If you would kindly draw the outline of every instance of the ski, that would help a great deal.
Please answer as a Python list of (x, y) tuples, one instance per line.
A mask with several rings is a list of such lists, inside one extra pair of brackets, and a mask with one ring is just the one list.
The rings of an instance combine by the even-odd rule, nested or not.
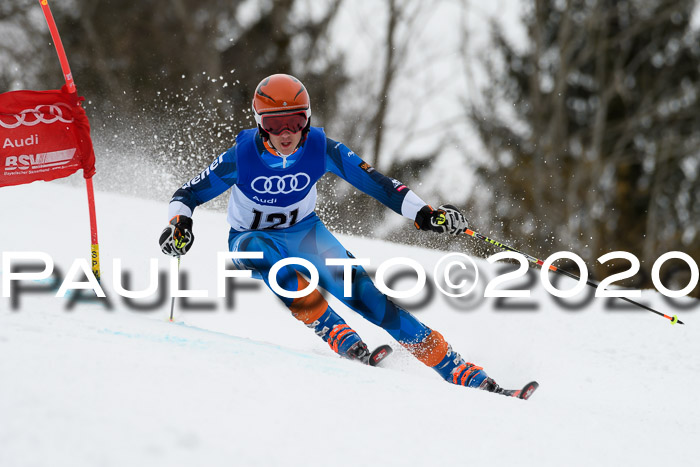
[(494, 392), (505, 396), (513, 397), (525, 400), (529, 399), (535, 391), (539, 386), (538, 382), (533, 381), (526, 384), (522, 389), (516, 390), (511, 390), (499, 388)]
[(390, 346), (385, 344), (378, 347), (373, 350), (370, 355), (367, 363), (371, 366), (377, 366), (381, 362), (394, 351)]

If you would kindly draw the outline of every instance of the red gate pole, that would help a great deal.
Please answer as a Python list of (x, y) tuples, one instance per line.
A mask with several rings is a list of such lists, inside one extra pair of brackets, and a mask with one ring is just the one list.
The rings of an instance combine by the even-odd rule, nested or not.
[[(47, 0), (39, 0), (55, 46), (61, 66), (68, 91), (72, 93), (77, 92), (63, 45), (56, 25)], [(95, 277), (99, 282), (101, 276), (100, 271), (99, 248), (93, 186), (91, 177), (85, 179), (86, 183), (90, 221), (91, 237), (91, 250), (92, 270)]]

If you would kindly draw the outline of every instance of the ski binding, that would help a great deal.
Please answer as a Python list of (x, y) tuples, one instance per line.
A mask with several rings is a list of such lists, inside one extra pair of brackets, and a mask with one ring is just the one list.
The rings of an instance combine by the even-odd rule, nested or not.
[(535, 380), (526, 384), (522, 389), (516, 390), (511, 390), (499, 388), (495, 392), (502, 395), (506, 396), (513, 397), (525, 400), (529, 399), (539, 386), (539, 384)]

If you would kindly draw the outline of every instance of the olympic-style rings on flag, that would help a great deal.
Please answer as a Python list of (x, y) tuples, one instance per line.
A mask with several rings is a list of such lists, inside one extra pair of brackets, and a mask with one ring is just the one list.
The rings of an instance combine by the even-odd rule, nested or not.
[[(22, 126), (34, 126), (40, 123), (50, 124), (59, 121), (65, 123), (71, 123), (75, 120), (72, 118), (68, 119), (64, 117), (62, 107), (71, 110), (70, 106), (64, 103), (58, 103), (54, 104), (42, 104), (38, 105), (33, 109), (27, 109), (22, 111), (18, 114), (0, 114), (0, 126), (7, 129), (13, 129)], [(8, 118), (15, 120), (9, 123), (3, 120)]]

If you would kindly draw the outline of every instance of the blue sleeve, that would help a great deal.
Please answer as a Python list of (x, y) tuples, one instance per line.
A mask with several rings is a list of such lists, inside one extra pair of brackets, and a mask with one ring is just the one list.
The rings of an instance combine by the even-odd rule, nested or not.
[(237, 182), (237, 164), (236, 147), (235, 145), (228, 150), (217, 157), (206, 169), (186, 183), (174, 193), (171, 202), (179, 202), (183, 204), (193, 211), (198, 206), (209, 201), (223, 193), (231, 187)]
[(404, 199), (410, 190), (402, 182), (384, 175), (376, 170), (343, 144), (327, 138), (326, 153), (326, 172), (332, 172), (345, 180), (361, 191), (373, 197), (397, 213), (402, 215), (402, 206)]

